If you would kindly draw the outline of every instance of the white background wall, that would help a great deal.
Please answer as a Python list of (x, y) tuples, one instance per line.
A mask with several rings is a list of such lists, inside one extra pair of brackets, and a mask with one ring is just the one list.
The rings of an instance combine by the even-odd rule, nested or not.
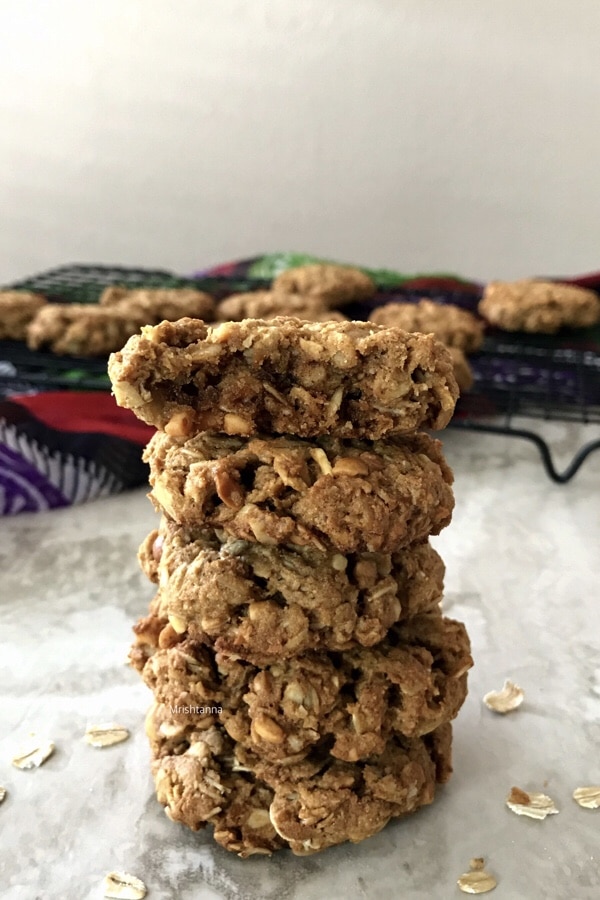
[(600, 2), (594, 0), (162, 0), (0, 0), (0, 283), (66, 262), (100, 262), (167, 267), (181, 272), (263, 251), (298, 250), (370, 265), (385, 265), (406, 271), (451, 270), (478, 278), (573, 273), (600, 268)]

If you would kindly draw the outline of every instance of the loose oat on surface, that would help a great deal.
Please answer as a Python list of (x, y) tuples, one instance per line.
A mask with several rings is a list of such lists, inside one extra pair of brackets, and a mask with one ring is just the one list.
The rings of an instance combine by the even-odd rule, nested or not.
[(524, 691), (516, 684), (510, 680), (506, 679), (501, 690), (497, 691), (490, 691), (484, 695), (483, 701), (488, 708), (497, 713), (504, 714), (515, 710), (522, 704), (524, 697)]
[(55, 746), (53, 742), (45, 739), (41, 739), (32, 734), (24, 743), (17, 754), (12, 760), (12, 764), (16, 767), (23, 770), (27, 770), (40, 767), (55, 751)]
[(457, 881), (458, 886), (462, 892), (470, 894), (481, 894), (486, 893), (494, 889), (497, 885), (496, 879), (489, 873), (483, 870), (475, 870), (461, 875)]
[(102, 748), (115, 745), (129, 739), (130, 733), (128, 729), (115, 723), (103, 723), (96, 725), (88, 725), (84, 736), (84, 740), (93, 747)]
[(513, 787), (510, 792), (506, 800), (506, 804), (510, 810), (519, 815), (523, 815), (534, 819), (541, 820), (545, 819), (548, 815), (555, 814), (559, 812), (551, 798), (543, 793), (527, 792), (517, 787)]
[(339, 322), (311, 323), (283, 316), (268, 321), (249, 319), (211, 327), (191, 318), (142, 329), (142, 334), (131, 338), (121, 352), (111, 355), (109, 371), (117, 404), (132, 409), (139, 418), (180, 438), (208, 431), (242, 435), (284, 434), (308, 437), (327, 435), (375, 440), (387, 435), (411, 432), (419, 428), (439, 429), (447, 425), (453, 413), (458, 391), (448, 350), (431, 335), (408, 334), (398, 329), (388, 329), (366, 322)]
[(108, 900), (143, 900), (147, 893), (147, 889), (143, 881), (135, 876), (127, 873), (119, 872), (111, 872), (105, 876), (103, 889), (104, 891), (104, 897)]
[(250, 439), (202, 434), (186, 442), (158, 432), (148, 445), (143, 458), (151, 464), (152, 501), (179, 524), (221, 529), (231, 537), (271, 545), (287, 544), (341, 552), (394, 552), (439, 532), (450, 523), (453, 508), (452, 473), (444, 459), (439, 442), (422, 433), (374, 443), (323, 438), (309, 442), (292, 438)]
[(600, 808), (600, 785), (595, 785), (593, 786), (586, 786), (575, 789), (572, 796), (579, 806), (589, 809), (596, 809)]
[(8, 793), (5, 787), (0, 786), (0, 804), (4, 801)]

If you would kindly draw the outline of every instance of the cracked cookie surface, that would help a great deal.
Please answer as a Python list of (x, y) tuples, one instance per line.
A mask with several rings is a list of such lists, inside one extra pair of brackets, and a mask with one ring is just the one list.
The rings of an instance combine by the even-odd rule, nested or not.
[(188, 436), (207, 431), (241, 435), (286, 434), (308, 437), (324, 435), (375, 440), (387, 435), (411, 432), (419, 428), (439, 429), (447, 425), (453, 413), (458, 391), (448, 350), (431, 335), (411, 334), (365, 322), (338, 322), (310, 323), (285, 316), (267, 321), (252, 319), (209, 326), (199, 320), (187, 319), (145, 328), (109, 359), (109, 371), (117, 404), (133, 409), (138, 417), (174, 436)]
[(444, 460), (440, 442), (422, 433), (373, 443), (322, 438), (310, 442), (292, 438), (249, 439), (203, 434), (186, 441), (157, 432), (148, 445), (143, 458), (150, 463), (151, 500), (179, 524), (221, 529), (232, 537), (273, 545), (288, 544), (345, 552), (393, 552), (441, 531), (450, 522), (453, 508), (452, 473)]

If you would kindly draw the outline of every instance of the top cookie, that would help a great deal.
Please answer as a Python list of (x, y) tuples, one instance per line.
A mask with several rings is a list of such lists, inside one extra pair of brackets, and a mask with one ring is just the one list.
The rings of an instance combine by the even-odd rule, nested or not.
[(371, 278), (360, 270), (352, 267), (332, 264), (311, 264), (286, 270), (274, 279), (272, 286), (274, 291), (321, 298), (330, 307), (342, 306), (352, 302), (367, 299), (375, 293), (376, 287)]
[(306, 323), (286, 316), (267, 321), (249, 319), (211, 327), (199, 320), (185, 319), (142, 328), (142, 333), (129, 339), (123, 350), (110, 356), (108, 369), (117, 403), (133, 410), (140, 419), (180, 438), (207, 431), (250, 436), (259, 433), (314, 437), (319, 435), (376, 440), (386, 435), (408, 433), (421, 428), (441, 429), (449, 422), (459, 393), (447, 349), (431, 335), (414, 334), (365, 322)]
[(389, 326), (396, 326), (410, 332), (432, 333), (447, 346), (457, 348), (467, 353), (477, 351), (482, 345), (484, 327), (483, 322), (466, 310), (452, 304), (439, 304), (423, 298), (417, 303), (390, 303), (375, 309), (369, 319), (378, 324)]
[(530, 279), (523, 279), (515, 282), (490, 282), (486, 287), (478, 308), (480, 314), (492, 324), (504, 330), (552, 334), (564, 327), (588, 327), (600, 323), (600, 299), (596, 293), (576, 286)]

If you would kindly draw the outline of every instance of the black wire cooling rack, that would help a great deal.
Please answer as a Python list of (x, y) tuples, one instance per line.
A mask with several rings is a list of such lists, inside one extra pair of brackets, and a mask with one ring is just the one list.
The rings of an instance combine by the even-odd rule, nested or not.
[[(451, 426), (460, 429), (526, 439), (537, 447), (548, 476), (557, 483), (567, 483), (593, 451), (600, 448), (600, 437), (581, 445), (564, 470), (557, 470), (549, 444), (535, 427), (542, 420), (600, 426), (600, 328), (561, 332), (556, 336), (513, 334), (490, 329), (480, 351), (470, 357), (475, 382), (472, 390), (460, 398)], [(184, 278), (167, 271), (91, 265), (78, 265), (56, 268), (5, 287), (40, 292), (53, 302), (95, 303), (104, 288), (114, 283), (133, 287), (173, 287), (196, 286), (219, 299), (232, 293), (268, 287), (269, 282), (241, 276)], [(105, 360), (59, 357), (49, 353), (29, 351), (21, 342), (0, 342), (0, 395), (30, 390), (105, 390), (109, 388)], [(366, 318), (371, 308), (393, 300), (414, 300), (426, 295), (439, 302), (451, 302), (475, 310), (477, 298), (472, 291), (441, 295), (421, 288), (415, 293), (400, 286), (379, 291), (376, 298), (363, 307), (353, 307), (350, 313), (357, 318)]]

